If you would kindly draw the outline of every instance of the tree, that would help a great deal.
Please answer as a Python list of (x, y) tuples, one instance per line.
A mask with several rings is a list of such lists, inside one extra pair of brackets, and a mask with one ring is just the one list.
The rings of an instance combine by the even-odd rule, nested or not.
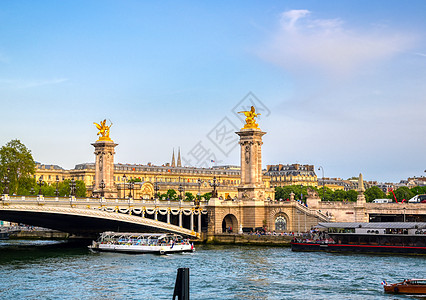
[(365, 197), (367, 202), (371, 202), (376, 199), (382, 199), (386, 197), (386, 195), (380, 188), (376, 186), (372, 186), (371, 188), (366, 189), (366, 191), (364, 193)]
[(192, 194), (193, 193), (187, 192), (185, 194), (185, 200), (188, 201), (193, 201), (195, 198), (196, 197)]
[(418, 186), (414, 187), (410, 189), (413, 194), (416, 195), (422, 194), (426, 194), (426, 186)]
[(211, 192), (207, 192), (209, 193), (206, 193), (200, 196), (203, 198), (208, 201), (208, 199), (209, 201), (212, 195)]
[(348, 201), (355, 202), (357, 200), (358, 192), (354, 190), (350, 190), (346, 192), (346, 194)]
[(347, 199), (347, 192), (343, 190), (336, 190), (332, 195), (332, 201), (343, 201)]
[[(15, 194), (19, 191), (21, 191), (20, 184), (28, 185), (29, 181), (28, 181), (35, 173), (35, 163), (30, 150), (26, 148), (26, 146), (17, 139), (9, 141), (5, 146), (0, 148), (0, 178), (2, 179), (7, 176), (9, 183), (9, 194)], [(1, 189), (0, 193), (2, 192), (5, 186), (5, 182), (1, 181)]]
[(396, 197), (399, 203), (405, 199), (407, 201), (414, 196), (415, 196), (413, 192), (407, 187), (403, 186), (405, 187), (400, 187), (396, 190), (394, 192)]
[(176, 200), (177, 198), (177, 193), (174, 189), (170, 189), (166, 192), (166, 196), (168, 196), (165, 198), (172, 200)]

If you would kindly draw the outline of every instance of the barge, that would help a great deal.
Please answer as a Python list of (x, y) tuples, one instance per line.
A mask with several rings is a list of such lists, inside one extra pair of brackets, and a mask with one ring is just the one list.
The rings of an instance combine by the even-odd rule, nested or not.
[(292, 239), (291, 246), (292, 251), (311, 251), (342, 252), (378, 253), (397, 254), (426, 254), (426, 222), (405, 222), (383, 223), (319, 223), (311, 233)]

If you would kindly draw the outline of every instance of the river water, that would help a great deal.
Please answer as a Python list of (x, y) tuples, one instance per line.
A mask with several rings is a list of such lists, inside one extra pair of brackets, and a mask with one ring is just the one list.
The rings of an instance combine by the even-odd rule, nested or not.
[(85, 246), (54, 241), (27, 241), (12, 240), (0, 242), (0, 299), (172, 299), (177, 270), (180, 266), (190, 268), (190, 299), (364, 299), (419, 299), (412, 296), (388, 295), (383, 293), (381, 281), (395, 282), (407, 278), (426, 278), (426, 256), (398, 256), (291, 252), (290, 248), (271, 247), (196, 245), (196, 252), (192, 253), (161, 256), (148, 254), (138, 255), (131, 255), (112, 253), (91, 253)]

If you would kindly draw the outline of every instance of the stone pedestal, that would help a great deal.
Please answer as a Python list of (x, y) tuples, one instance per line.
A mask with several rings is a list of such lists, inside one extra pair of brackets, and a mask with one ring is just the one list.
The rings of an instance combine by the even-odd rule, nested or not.
[[(115, 152), (114, 148), (119, 144), (115, 144), (112, 140), (99, 140), (92, 144), (95, 148), (95, 180), (93, 189), (91, 194), (101, 196), (102, 192), (106, 198), (113, 198), (117, 197), (117, 189), (114, 183), (114, 156)], [(105, 186), (102, 190), (101, 185), (102, 179)]]
[(242, 129), (238, 132), (235, 133), (240, 136), (241, 156), (241, 184), (238, 188), (238, 198), (244, 200), (258, 200), (262, 201), (266, 200), (265, 189), (266, 189), (262, 179), (262, 154), (261, 156), (262, 136), (266, 133), (257, 128), (251, 128), (249, 129)]

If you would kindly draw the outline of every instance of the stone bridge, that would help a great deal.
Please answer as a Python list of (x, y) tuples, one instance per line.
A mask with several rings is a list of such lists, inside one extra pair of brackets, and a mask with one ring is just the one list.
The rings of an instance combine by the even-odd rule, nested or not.
[(199, 238), (207, 216), (206, 205), (203, 201), (196, 207), (195, 202), (146, 200), (91, 198), (81, 198), (43, 197), (13, 196), (3, 195), (0, 207), (0, 220), (21, 223), (53, 229), (81, 236), (90, 236), (104, 231), (139, 232), (168, 232), (180, 234), (188, 237)]

